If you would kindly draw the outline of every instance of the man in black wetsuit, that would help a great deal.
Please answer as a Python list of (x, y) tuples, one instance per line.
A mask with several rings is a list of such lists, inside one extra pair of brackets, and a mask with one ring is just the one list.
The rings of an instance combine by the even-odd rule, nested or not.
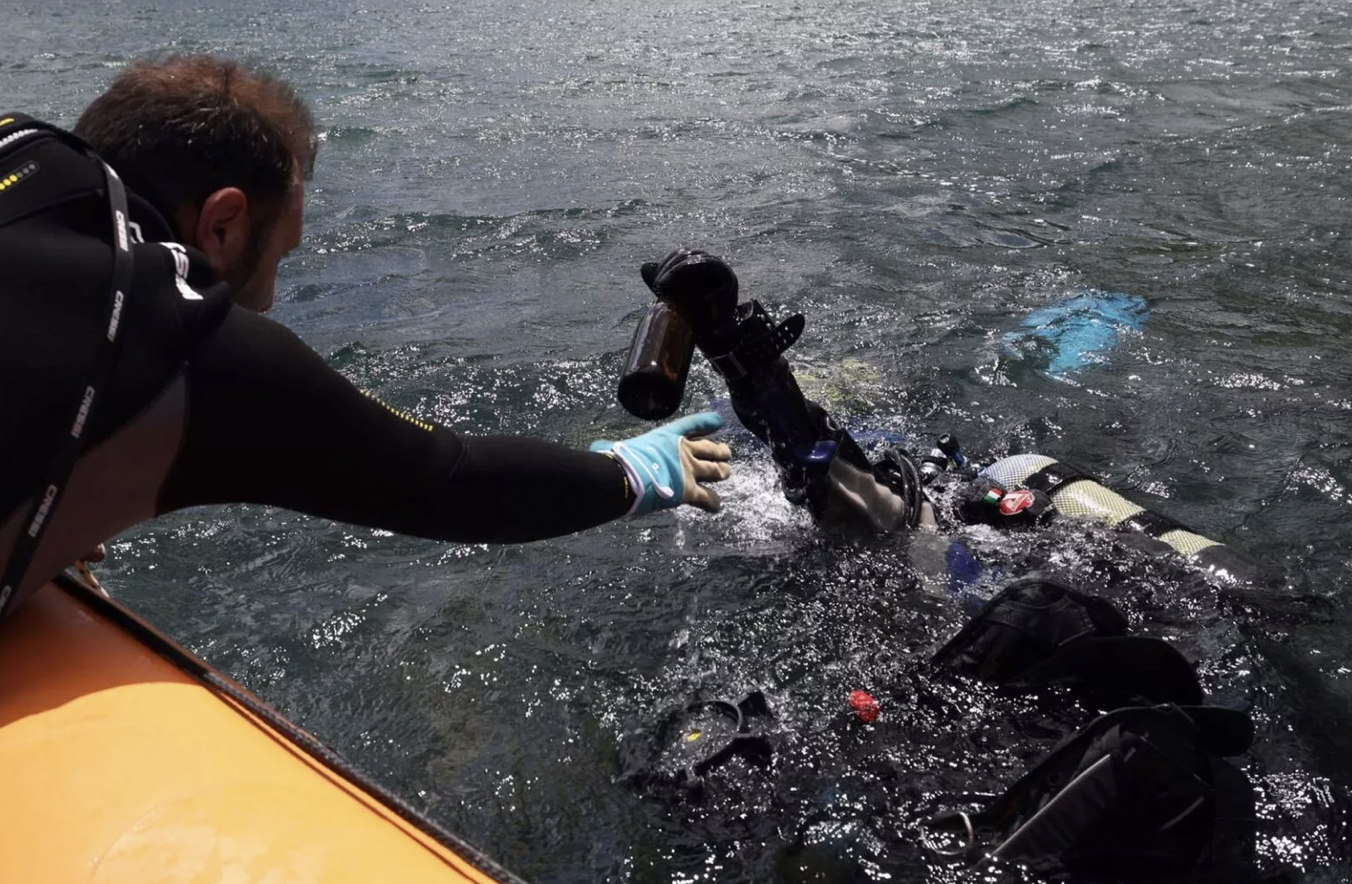
[(516, 436), (472, 437), (397, 411), (358, 390), (290, 332), (260, 314), (271, 305), (278, 260), (300, 240), (304, 179), (313, 164), (316, 141), (308, 109), (285, 83), (217, 58), (191, 57), (131, 65), (85, 112), (73, 136), (20, 114), (0, 114), (0, 524), (0, 615), (100, 541), (157, 514), (195, 505), (234, 502), (274, 505), (332, 519), (448, 541), (521, 542), (574, 532), (624, 516), (687, 503), (713, 512), (721, 502), (702, 482), (727, 478), (728, 446), (695, 438), (719, 427), (716, 414), (693, 415), (625, 442), (596, 442), (589, 452)]

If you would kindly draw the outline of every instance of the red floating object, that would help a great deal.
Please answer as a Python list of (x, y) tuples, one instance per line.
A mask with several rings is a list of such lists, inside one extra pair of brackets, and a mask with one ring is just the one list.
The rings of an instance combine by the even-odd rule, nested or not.
[(849, 696), (849, 705), (859, 720), (865, 723), (871, 723), (877, 719), (880, 711), (879, 705), (875, 698), (867, 692), (862, 690), (853, 690)]

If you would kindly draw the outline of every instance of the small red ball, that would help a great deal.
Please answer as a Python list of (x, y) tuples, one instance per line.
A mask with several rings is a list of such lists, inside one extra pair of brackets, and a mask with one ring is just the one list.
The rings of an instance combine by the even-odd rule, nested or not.
[(849, 704), (858, 719), (865, 723), (871, 723), (877, 719), (880, 711), (879, 704), (872, 695), (862, 690), (853, 690), (849, 696)]

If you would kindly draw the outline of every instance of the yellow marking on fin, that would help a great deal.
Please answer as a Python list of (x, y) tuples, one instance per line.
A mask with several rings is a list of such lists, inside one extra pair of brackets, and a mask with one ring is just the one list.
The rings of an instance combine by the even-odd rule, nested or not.
[(0, 126), (7, 125), (14, 122), (14, 118), (8, 117), (0, 121)]
[(692, 742), (698, 740), (702, 736), (702, 732), (698, 731), (694, 731), (686, 736), (686, 742)]

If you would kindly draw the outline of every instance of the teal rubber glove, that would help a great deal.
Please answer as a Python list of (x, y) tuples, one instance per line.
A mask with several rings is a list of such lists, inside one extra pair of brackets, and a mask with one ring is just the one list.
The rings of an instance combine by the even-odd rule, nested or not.
[(635, 498), (628, 514), (640, 515), (662, 508), (672, 508), (687, 503), (715, 513), (722, 507), (719, 495), (699, 482), (724, 480), (728, 477), (731, 452), (726, 444), (691, 437), (706, 435), (721, 427), (723, 421), (716, 412), (702, 412), (678, 419), (632, 439), (620, 441), (599, 440), (591, 444), (590, 451), (608, 454), (623, 468)]

